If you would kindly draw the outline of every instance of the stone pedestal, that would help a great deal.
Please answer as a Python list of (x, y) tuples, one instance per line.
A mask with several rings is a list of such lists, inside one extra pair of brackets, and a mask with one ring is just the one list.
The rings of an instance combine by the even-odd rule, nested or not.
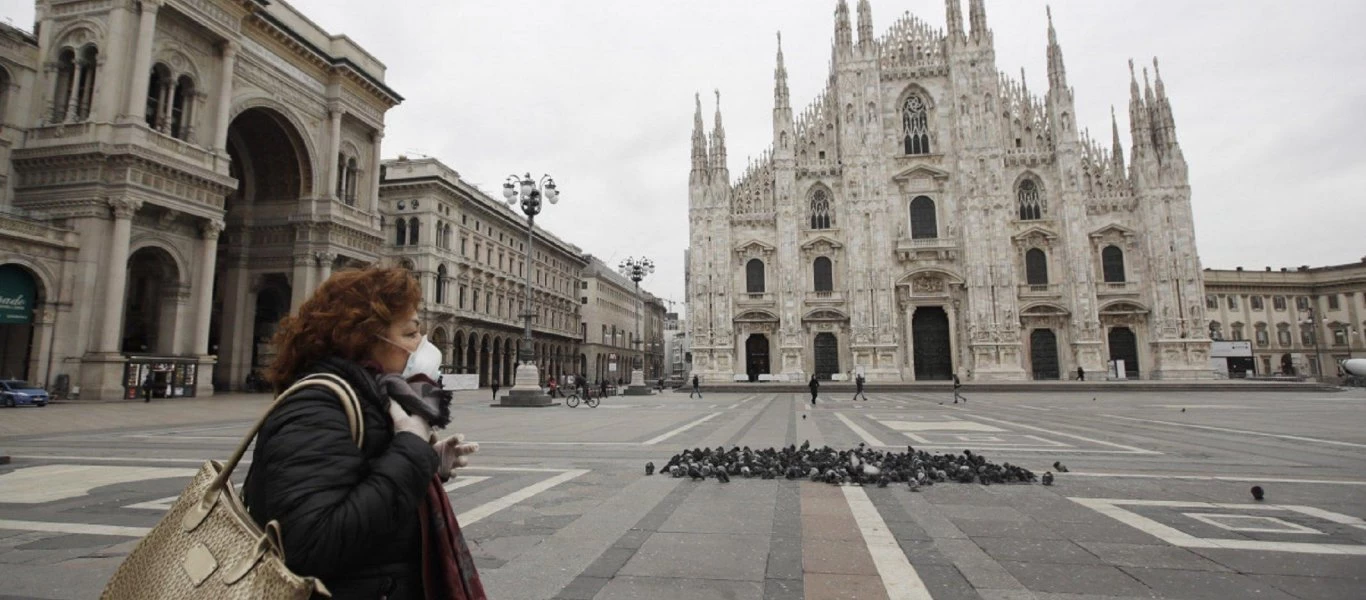
[(540, 377), (538, 368), (535, 364), (525, 363), (516, 367), (513, 387), (509, 389), (507, 394), (501, 398), (498, 403), (492, 404), (493, 407), (542, 407), (557, 406), (559, 402), (554, 402), (539, 386)]
[(631, 396), (636, 396), (651, 395), (651, 391), (648, 385), (645, 383), (643, 370), (636, 369), (632, 371), (630, 382), (625, 390), (624, 395)]
[(124, 399), (124, 377), (126, 358), (120, 353), (90, 353), (82, 358), (79, 381), (81, 387), (80, 394), (82, 400), (117, 400)]

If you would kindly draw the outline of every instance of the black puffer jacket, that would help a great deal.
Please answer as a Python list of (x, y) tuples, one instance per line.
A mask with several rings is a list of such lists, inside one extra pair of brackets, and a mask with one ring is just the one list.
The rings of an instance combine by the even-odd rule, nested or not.
[(278, 519), (282, 530), (286, 563), (297, 574), (318, 577), (327, 585), (336, 600), (389, 598), (394, 599), (422, 598), (419, 507), (440, 459), (428, 443), (412, 433), (394, 434), (385, 399), (379, 393), (372, 375), (354, 362), (329, 357), (312, 366), (302, 376), (322, 371), (344, 377), (356, 392), (364, 411), (365, 436), (362, 449), (355, 446), (341, 401), (324, 388), (311, 388), (299, 391), (276, 408), (267, 419), (257, 439), (244, 493), (250, 513), (259, 524)]

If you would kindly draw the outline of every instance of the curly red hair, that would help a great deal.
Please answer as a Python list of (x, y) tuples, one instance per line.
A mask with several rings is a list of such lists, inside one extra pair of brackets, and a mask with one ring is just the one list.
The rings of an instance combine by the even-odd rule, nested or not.
[(300, 307), (295, 315), (285, 317), (279, 324), (272, 341), (278, 353), (266, 372), (266, 378), (278, 393), (299, 377), (303, 368), (323, 358), (333, 356), (359, 362), (365, 359), (381, 334), (398, 319), (416, 310), (421, 298), (421, 290), (410, 270), (400, 267), (372, 267), (338, 272), (324, 282)]

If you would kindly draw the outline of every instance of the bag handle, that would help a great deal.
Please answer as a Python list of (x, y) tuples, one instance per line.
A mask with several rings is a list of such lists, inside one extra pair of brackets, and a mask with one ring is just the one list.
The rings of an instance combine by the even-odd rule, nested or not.
[(334, 375), (324, 374), (315, 374), (297, 381), (278, 396), (247, 433), (219, 474), (207, 489), (205, 497), (202, 502), (207, 503), (211, 496), (216, 497), (215, 492), (222, 489), (272, 411), (291, 395), (299, 390), (310, 387), (321, 387), (329, 389), (338, 396), (345, 411), (354, 441), (359, 448), (363, 444), (364, 434), (363, 415), (359, 401), (350, 385), (343, 379)]

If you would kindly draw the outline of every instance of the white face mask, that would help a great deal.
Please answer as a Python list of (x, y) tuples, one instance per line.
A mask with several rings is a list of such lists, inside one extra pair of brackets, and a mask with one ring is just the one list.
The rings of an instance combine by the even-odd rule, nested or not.
[[(409, 356), (401, 375), (406, 380), (418, 375), (425, 375), (434, 382), (440, 382), (440, 367), (443, 357), (440, 349), (428, 340), (424, 334), (420, 344), (415, 351), (410, 351)], [(401, 348), (403, 347), (391, 341), (393, 343)]]

